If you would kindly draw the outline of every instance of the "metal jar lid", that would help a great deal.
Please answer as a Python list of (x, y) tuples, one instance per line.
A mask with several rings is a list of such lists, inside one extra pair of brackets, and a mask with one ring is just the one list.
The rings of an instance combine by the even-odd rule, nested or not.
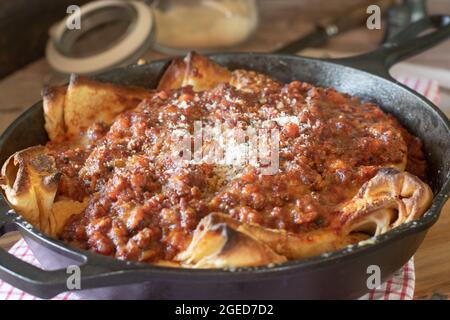
[[(80, 8), (79, 12), (74, 12), (65, 19), (53, 26), (50, 30), (50, 37), (46, 49), (46, 56), (50, 66), (58, 72), (65, 73), (91, 74), (112, 68), (116, 66), (128, 64), (137, 61), (153, 44), (155, 25), (151, 7), (142, 2), (114, 0), (101, 0), (88, 3)], [(106, 27), (115, 25), (117, 25), (115, 32), (105, 32)], [(80, 19), (80, 28), (70, 28), (74, 23), (75, 19)], [(116, 37), (110, 40), (111, 36)]]

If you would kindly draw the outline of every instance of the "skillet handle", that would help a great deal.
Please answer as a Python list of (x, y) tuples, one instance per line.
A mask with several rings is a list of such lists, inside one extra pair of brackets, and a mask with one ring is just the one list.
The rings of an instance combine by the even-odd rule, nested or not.
[[(0, 278), (11, 285), (40, 298), (51, 298), (62, 292), (69, 291), (68, 281), (72, 284), (71, 277), (74, 273), (68, 269), (50, 270), (44, 270), (36, 267), (22, 260), (0, 248)], [(112, 262), (105, 257), (92, 257), (89, 253), (83, 254), (68, 253), (68, 256), (79, 262), (80, 285), (81, 289), (86, 289), (114, 284), (121, 270), (131, 269), (123, 266), (115, 261)], [(0, 237), (7, 233), (24, 227), (20, 225), (15, 221), (17, 216), (9, 207), (1, 193), (0, 194)]]
[[(418, 54), (434, 46), (450, 37), (450, 16), (446, 15), (432, 15), (421, 19), (409, 25), (402, 31), (374, 51), (357, 56), (339, 59), (330, 59), (327, 61), (335, 62), (362, 70), (387, 78), (392, 79), (388, 72), (390, 67), (396, 63), (407, 58)], [(433, 31), (426, 33), (425, 32), (433, 29)]]
[[(33, 295), (43, 298), (49, 298), (53, 297), (59, 293), (68, 290), (65, 285), (67, 277), (65, 270), (45, 271), (25, 262), (10, 254), (3, 249), (0, 249), (0, 278), (13, 286)], [(52, 280), (48, 281), (50, 277)]]
[[(51, 297), (65, 290), (60, 290), (62, 284), (65, 284), (67, 276), (64, 270), (48, 271), (44, 271), (10, 254), (2, 248), (0, 248), (0, 278), (13, 286), (35, 295), (46, 298)], [(3, 196), (0, 193), (0, 237), (9, 232), (16, 229), (13, 212), (8, 206)], [(47, 280), (52, 279), (50, 282)]]

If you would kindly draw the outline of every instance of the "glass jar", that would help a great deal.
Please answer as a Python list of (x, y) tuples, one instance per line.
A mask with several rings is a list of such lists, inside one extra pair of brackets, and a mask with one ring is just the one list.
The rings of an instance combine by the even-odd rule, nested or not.
[(165, 52), (174, 53), (179, 53), (191, 50), (204, 51), (209, 51), (234, 46), (248, 39), (254, 32), (258, 24), (257, 0), (162, 0), (153, 2), (154, 14), (156, 22), (156, 43), (155, 48)]

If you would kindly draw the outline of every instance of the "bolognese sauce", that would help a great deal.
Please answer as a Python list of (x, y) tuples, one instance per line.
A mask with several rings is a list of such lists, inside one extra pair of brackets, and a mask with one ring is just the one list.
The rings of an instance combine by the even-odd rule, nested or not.
[[(59, 168), (63, 176), (59, 189), (60, 193), (77, 200), (89, 195), (89, 203), (83, 214), (71, 218), (61, 236), (63, 240), (79, 247), (123, 259), (150, 262), (172, 259), (189, 245), (194, 230), (202, 218), (212, 212), (225, 213), (242, 222), (299, 233), (329, 225), (335, 218), (340, 204), (351, 199), (360, 187), (377, 173), (380, 168), (406, 165), (407, 170), (420, 177), (425, 176), (425, 163), (420, 140), (410, 134), (392, 117), (373, 104), (339, 92), (331, 88), (323, 88), (299, 81), (284, 84), (252, 71), (236, 70), (229, 84), (222, 84), (211, 90), (196, 92), (189, 86), (168, 92), (162, 91), (141, 103), (138, 107), (120, 114), (110, 127), (98, 124), (90, 130), (88, 147), (73, 148), (51, 145)], [(258, 165), (246, 164), (237, 169), (209, 162), (180, 161), (173, 153), (173, 145), (177, 143), (173, 136), (176, 129), (193, 135), (196, 120), (210, 126), (218, 122), (229, 128), (259, 127), (263, 124), (279, 131), (279, 166), (276, 174), (264, 175)]]

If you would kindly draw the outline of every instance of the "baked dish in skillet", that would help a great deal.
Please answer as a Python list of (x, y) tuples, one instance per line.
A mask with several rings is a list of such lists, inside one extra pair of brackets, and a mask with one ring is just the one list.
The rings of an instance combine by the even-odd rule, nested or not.
[[(406, 131), (394, 117), (385, 113), (375, 105), (329, 88), (322, 88), (298, 81), (284, 84), (263, 74), (248, 70), (229, 71), (197, 53), (173, 60), (161, 79), (157, 89), (125, 87), (73, 76), (67, 86), (49, 88), (43, 91), (45, 125), (50, 141), (45, 145), (31, 147), (13, 154), (3, 165), (0, 181), (5, 195), (11, 206), (34, 226), (50, 236), (58, 238), (73, 246), (122, 259), (174, 266), (197, 268), (228, 268), (275, 264), (331, 252), (362, 241), (420, 217), (430, 206), (433, 196), (430, 187), (424, 182), (426, 165), (420, 140)], [(261, 146), (262, 137), (224, 140), (223, 134), (230, 131), (270, 134), (271, 146), (265, 150), (271, 161), (267, 162), (259, 153), (250, 158), (251, 143)], [(218, 150), (232, 156), (211, 158)], [(214, 128), (211, 134), (198, 134), (207, 128)]]

